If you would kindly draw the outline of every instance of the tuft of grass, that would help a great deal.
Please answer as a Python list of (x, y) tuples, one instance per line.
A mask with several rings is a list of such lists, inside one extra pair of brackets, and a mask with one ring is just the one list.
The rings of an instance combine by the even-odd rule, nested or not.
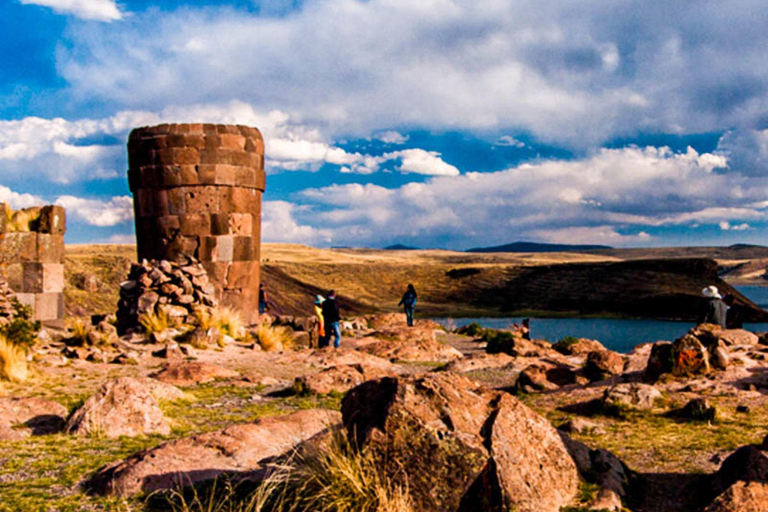
[(211, 320), (216, 328), (223, 334), (231, 337), (234, 339), (241, 339), (245, 334), (244, 322), (239, 312), (232, 308), (228, 307), (217, 307), (211, 315)]
[(392, 484), (382, 473), (379, 465), (369, 452), (353, 450), (344, 437), (338, 433), (324, 446), (307, 447), (297, 451), (286, 460), (275, 463), (259, 486), (249, 492), (243, 490), (247, 483), (239, 486), (225, 479), (202, 488), (167, 494), (167, 503), (174, 512), (301, 512), (309, 510), (319, 512), (414, 512), (407, 488)]
[(13, 344), (22, 346), (27, 348), (31, 348), (37, 340), (37, 334), (41, 327), (40, 321), (32, 321), (32, 312), (31, 307), (21, 304), (18, 300), (14, 299), (12, 304), (14, 309), (14, 319), (8, 324), (0, 328), (0, 334), (5, 336), (7, 341)]
[(569, 351), (569, 347), (579, 342), (578, 338), (571, 336), (567, 336), (556, 342), (552, 347), (553, 349), (563, 354), (567, 355)]
[(0, 335), (0, 378), (8, 380), (12, 382), (24, 382), (28, 376), (28, 370), (25, 350), (21, 347), (8, 341), (5, 336)]
[(277, 351), (288, 350), (292, 348), (293, 340), (289, 330), (281, 326), (269, 326), (261, 323), (255, 332), (255, 336), (257, 341), (264, 351)]
[(170, 324), (167, 314), (163, 311), (160, 311), (155, 313), (148, 313), (144, 314), (139, 317), (139, 322), (145, 331), (147, 335), (154, 333), (159, 333), (169, 328)]
[(68, 328), (69, 332), (69, 343), (78, 346), (85, 346), (89, 344), (89, 334), (93, 328), (88, 322), (81, 318), (76, 318), (71, 321)]

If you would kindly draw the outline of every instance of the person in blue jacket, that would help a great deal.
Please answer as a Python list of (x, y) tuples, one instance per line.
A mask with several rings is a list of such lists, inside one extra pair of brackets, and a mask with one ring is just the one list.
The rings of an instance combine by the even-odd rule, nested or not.
[(406, 291), (399, 302), (398, 306), (402, 305), (404, 309), (407, 319), (407, 326), (413, 326), (413, 316), (415, 308), (417, 301), (417, 294), (413, 285), (414, 284), (408, 284)]

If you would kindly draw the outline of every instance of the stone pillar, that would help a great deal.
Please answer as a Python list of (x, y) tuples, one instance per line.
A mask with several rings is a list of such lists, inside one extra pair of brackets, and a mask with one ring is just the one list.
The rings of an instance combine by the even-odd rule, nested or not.
[(217, 298), (224, 304), (237, 308), (249, 324), (257, 319), (260, 248), (261, 196), (265, 188), (263, 137), (256, 128), (243, 126), (204, 124), (165, 124), (134, 129), (128, 140), (129, 166), (129, 183), (134, 199), (138, 258), (178, 260), (190, 255), (203, 264), (216, 288)]
[(64, 237), (66, 229), (66, 215), (63, 207), (53, 205), (29, 208), (12, 212), (7, 205), (0, 203), (0, 271), (18, 300), (32, 309), (33, 319), (54, 323), (64, 318)]

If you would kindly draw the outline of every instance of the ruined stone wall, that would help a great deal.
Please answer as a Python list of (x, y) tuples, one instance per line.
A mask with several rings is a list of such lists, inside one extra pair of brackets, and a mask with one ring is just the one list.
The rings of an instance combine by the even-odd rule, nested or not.
[(13, 211), (5, 204), (0, 203), (0, 271), (20, 302), (33, 308), (33, 319), (45, 321), (62, 320), (64, 315), (64, 236), (66, 229), (66, 219), (64, 207), (52, 205)]
[(257, 319), (260, 247), (261, 197), (265, 184), (263, 138), (257, 129), (243, 126), (202, 124), (166, 124), (132, 130), (128, 143), (130, 188), (133, 193), (138, 253), (139, 259), (178, 260), (180, 256), (191, 256), (202, 263), (216, 289), (216, 298), (224, 304), (236, 307), (249, 323)]

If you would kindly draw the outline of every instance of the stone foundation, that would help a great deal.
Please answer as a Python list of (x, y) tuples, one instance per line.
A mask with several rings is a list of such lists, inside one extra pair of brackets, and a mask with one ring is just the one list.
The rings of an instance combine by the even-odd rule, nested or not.
[(263, 137), (257, 129), (243, 126), (203, 124), (168, 124), (134, 129), (128, 141), (129, 163), (129, 183), (133, 195), (139, 260), (177, 260), (180, 255), (194, 258), (202, 263), (216, 289), (216, 298), (225, 304), (237, 308), (247, 322), (252, 323), (257, 319), (260, 247), (261, 195), (265, 188)]
[(64, 234), (66, 230), (66, 219), (64, 207), (52, 205), (13, 211), (5, 204), (0, 203), (0, 271), (20, 302), (31, 307), (33, 311), (33, 319), (44, 321), (62, 320), (64, 316)]

